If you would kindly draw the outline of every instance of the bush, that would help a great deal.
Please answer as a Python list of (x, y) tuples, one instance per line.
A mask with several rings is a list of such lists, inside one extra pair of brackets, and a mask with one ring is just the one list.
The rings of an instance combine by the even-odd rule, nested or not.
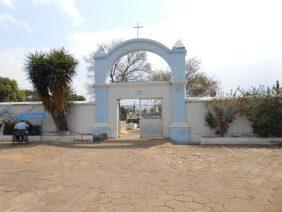
[(245, 113), (248, 119), (252, 124), (253, 132), (257, 134), (258, 136), (263, 137), (273, 136), (278, 137), (282, 137), (282, 93), (279, 87), (279, 83), (277, 81), (277, 85), (272, 89), (267, 88), (266, 90), (264, 87), (254, 88), (253, 90), (249, 91), (243, 93), (243, 98), (246, 102)]
[(206, 107), (207, 111), (205, 115), (205, 121), (206, 123), (210, 128), (215, 130), (215, 134), (217, 134), (221, 136), (221, 137), (225, 135), (227, 132), (230, 125), (235, 119), (236, 115), (238, 111), (235, 99), (226, 98), (222, 98), (224, 99), (218, 99), (210, 101), (206, 103)]
[(236, 115), (245, 115), (252, 124), (253, 132), (260, 137), (269, 137), (267, 136), (282, 137), (282, 90), (279, 85), (278, 80), (276, 84), (272, 89), (261, 86), (258, 88), (253, 88), (252, 90), (244, 91), (237, 89), (240, 93), (239, 97), (236, 92), (232, 94), (231, 98), (224, 98), (211, 101), (206, 104), (207, 111), (205, 115), (205, 119), (206, 123), (211, 129), (215, 129), (215, 133), (222, 136), (226, 133), (228, 129), (230, 124), (235, 120)]
[[(35, 125), (28, 121), (27, 120), (27, 124), (29, 125), (29, 128), (27, 129), (29, 133), (29, 135), (41, 135), (41, 126), (39, 125)], [(3, 134), (5, 135), (13, 135), (14, 131), (14, 127), (16, 123), (14, 123), (7, 122), (5, 123), (4, 124)]]
[(33, 125), (32, 123), (28, 122), (27, 124), (29, 125), (28, 132), (29, 130), (29, 135), (41, 135), (41, 130), (42, 130), (40, 125)]
[(4, 126), (3, 133), (5, 135), (13, 135), (14, 131), (14, 127), (15, 123), (6, 122), (5, 124), (4, 122)]

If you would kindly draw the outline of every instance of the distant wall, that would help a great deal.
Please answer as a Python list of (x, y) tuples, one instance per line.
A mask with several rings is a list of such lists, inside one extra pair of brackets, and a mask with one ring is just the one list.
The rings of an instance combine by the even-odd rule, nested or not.
[[(68, 122), (71, 132), (77, 134), (81, 133), (86, 134), (92, 134), (95, 117), (95, 102), (88, 101), (84, 102), (76, 102), (71, 106), (68, 117)], [(187, 122), (190, 128), (190, 140), (195, 142), (200, 140), (204, 136), (214, 136), (214, 132), (207, 126), (205, 125), (204, 116), (206, 110), (204, 105), (206, 100), (193, 98), (186, 100), (186, 108)], [(231, 125), (227, 135), (232, 136), (253, 136), (251, 125), (249, 121), (243, 116), (236, 119)], [(10, 103), (0, 103), (0, 110), (7, 108), (11, 109), (17, 113), (36, 112), (41, 112), (44, 110), (40, 102), (34, 102), (30, 103), (25, 102), (21, 103)], [(47, 112), (47, 119), (43, 123), (43, 133), (51, 133), (55, 132), (55, 126), (51, 117)], [(169, 126), (171, 120), (169, 117), (170, 112), (170, 107), (163, 111), (167, 114), (167, 118), (162, 119), (166, 122), (162, 124), (165, 126)], [(40, 124), (40, 121), (32, 121), (35, 123)], [(164, 135), (167, 136), (167, 132), (164, 132)]]

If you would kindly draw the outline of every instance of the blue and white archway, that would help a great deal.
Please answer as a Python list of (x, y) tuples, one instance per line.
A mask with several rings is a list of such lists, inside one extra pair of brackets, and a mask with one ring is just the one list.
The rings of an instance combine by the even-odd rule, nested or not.
[[(111, 109), (111, 105), (108, 105), (109, 99), (108, 100), (109, 92), (108, 86), (106, 80), (115, 61), (126, 54), (137, 51), (146, 51), (154, 53), (158, 55), (164, 59), (170, 67), (172, 74), (172, 79), (170, 83), (171, 107), (171, 111), (169, 111), (171, 115), (171, 123), (169, 123), (169, 137), (174, 141), (178, 143), (189, 143), (189, 129), (186, 121), (185, 98), (185, 88), (186, 84), (185, 73), (185, 62), (186, 50), (183, 44), (179, 41), (170, 49), (164, 45), (156, 41), (142, 38), (126, 40), (109, 52), (106, 52), (102, 47), (98, 50), (94, 58), (95, 62), (95, 96), (96, 97), (94, 134), (96, 136), (106, 132), (111, 137), (108, 114)], [(146, 86), (144, 82), (142, 85)]]

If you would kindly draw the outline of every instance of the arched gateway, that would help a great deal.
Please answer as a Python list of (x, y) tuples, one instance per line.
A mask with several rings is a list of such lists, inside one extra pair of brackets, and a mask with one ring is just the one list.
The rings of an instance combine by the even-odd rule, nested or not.
[[(185, 73), (185, 62), (186, 50), (183, 44), (179, 41), (170, 49), (156, 41), (148, 39), (138, 39), (126, 40), (109, 52), (106, 52), (102, 47), (98, 50), (95, 56), (95, 66), (96, 70), (95, 75), (95, 87), (96, 97), (95, 116), (94, 135), (96, 136), (105, 133), (111, 138), (116, 138), (118, 135), (118, 112), (117, 108), (118, 100), (125, 98), (161, 98), (163, 101), (163, 111), (165, 114), (163, 118), (163, 137), (170, 137), (174, 142), (181, 143), (189, 143), (189, 129), (186, 121), (185, 98), (185, 88), (186, 84)], [(168, 82), (115, 83), (107, 84), (106, 81), (112, 66), (117, 59), (131, 52), (135, 52), (136, 51), (148, 51), (156, 54), (163, 58), (168, 64), (172, 71), (172, 80)]]

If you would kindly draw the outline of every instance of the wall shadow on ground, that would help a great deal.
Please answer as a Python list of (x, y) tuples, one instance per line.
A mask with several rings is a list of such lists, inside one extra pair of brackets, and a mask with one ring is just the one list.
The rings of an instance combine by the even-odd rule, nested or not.
[(239, 144), (206, 144), (192, 145), (190, 146), (194, 146), (204, 148), (242, 148), (240, 149), (245, 148), (262, 149), (260, 148), (269, 149), (280, 149), (282, 148), (282, 144), (278, 144), (279, 143), (275, 144), (245, 144), (247, 145)]
[(0, 142), (0, 150), (9, 149), (18, 149), (29, 148), (37, 146), (51, 146), (63, 148), (85, 149), (139, 149), (137, 148), (143, 149), (161, 145), (171, 142), (167, 139), (153, 139), (147, 140), (141, 139), (143, 140), (110, 140), (102, 142), (93, 143), (93, 142), (89, 143), (61, 142), (32, 142), (28, 144), (20, 144), (16, 143), (15, 145), (12, 145), (12, 142)]
[(167, 144), (171, 144), (179, 146), (183, 146), (183, 148), (192, 148), (199, 147), (204, 149), (209, 148), (233, 148), (242, 149), (246, 148), (261, 149), (261, 148), (268, 149), (282, 149), (282, 144), (270, 144), (272, 145), (260, 144), (245, 145), (239, 144), (226, 144), (222, 145), (212, 144), (196, 145), (198, 144), (188, 145), (174, 144), (168, 139), (141, 139), (137, 140), (109, 140), (102, 142), (93, 143), (93, 142), (86, 143), (64, 142), (32, 142), (28, 144), (23, 143), (21, 144), (16, 143), (15, 145), (12, 145), (12, 142), (0, 142), (0, 150), (11, 149), (22, 149), (34, 147), (39, 146), (45, 146), (65, 148), (84, 149), (144, 149), (162, 145)]
[(67, 143), (67, 144), (60, 142), (53, 144), (52, 146), (60, 147), (65, 148), (86, 149), (140, 149), (138, 148), (143, 149), (150, 148), (156, 146), (162, 145), (169, 142), (166, 140), (144, 141), (135, 141), (129, 140), (131, 141), (108, 141), (96, 143), (79, 144), (75, 143)]

